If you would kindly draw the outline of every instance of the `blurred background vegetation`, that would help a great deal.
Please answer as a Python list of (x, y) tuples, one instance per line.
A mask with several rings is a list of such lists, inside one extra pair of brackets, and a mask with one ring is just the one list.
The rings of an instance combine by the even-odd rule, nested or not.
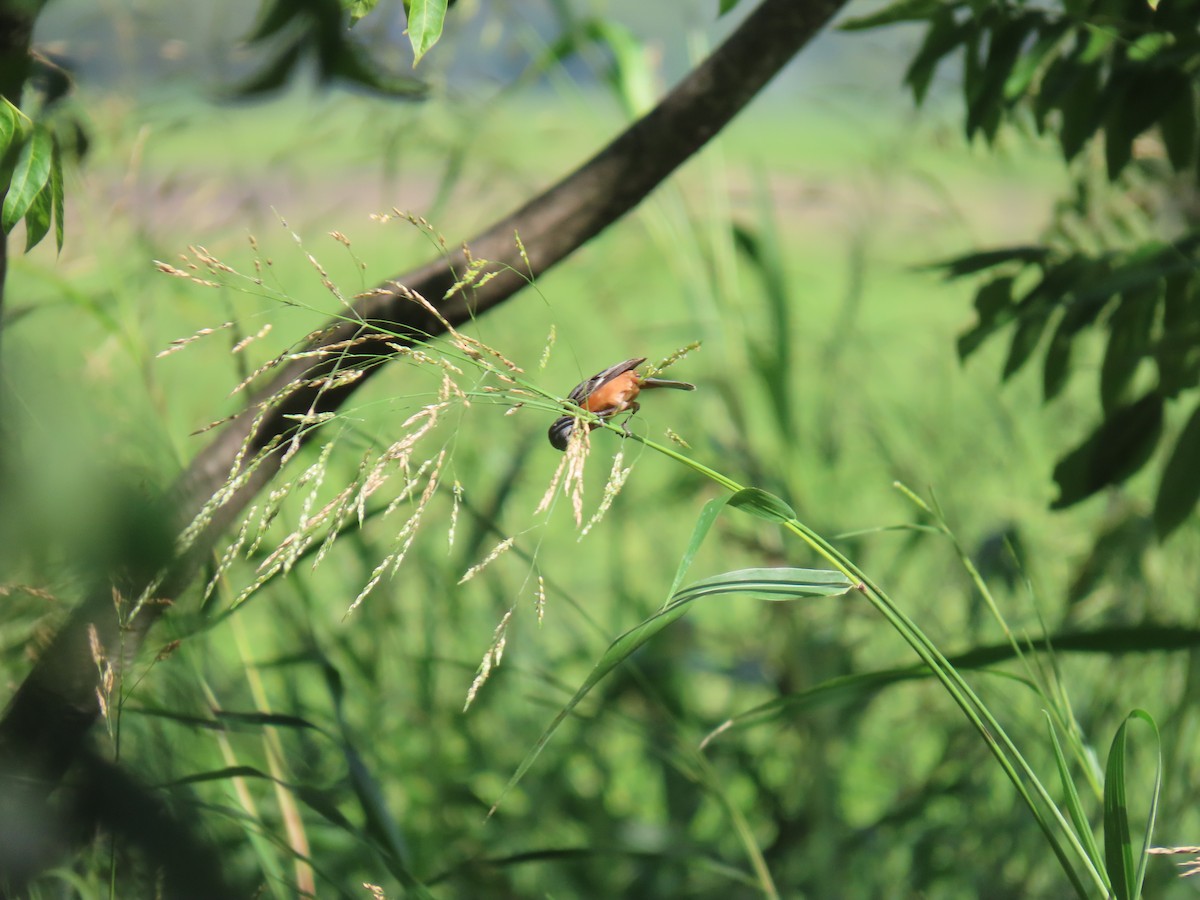
[[(358, 393), (272, 484), (280, 510), (259, 546), (181, 596), (110, 690), (93, 742), (191, 826), (246, 895), (390, 896), (489, 897), (1060, 897), (1071, 891), (1043, 836), (974, 729), (859, 594), (775, 605), (736, 596), (698, 607), (642, 648), (583, 700), (490, 819), (505, 784), (614, 639), (662, 606), (703, 504), (722, 491), (669, 458), (597, 430), (586, 476), (586, 516), (597, 507), (618, 445), (634, 470), (604, 519), (581, 538), (565, 498), (535, 513), (561, 457), (544, 440), (553, 410), (460, 398), (419, 445), (413, 464), (446, 452), (442, 479), (403, 565), (346, 615), (403, 523), (380, 513), (402, 484), (394, 478), (362, 528), (346, 529), (316, 569), (311, 555), (245, 597), (266, 555), (404, 433), (400, 424), (436, 398), (443, 371), (402, 359)], [(1049, 404), (1042, 373), (1011, 365), (1012, 347), (986, 340), (962, 362), (959, 339), (980, 323), (976, 280), (945, 277), (930, 264), (997, 247), (1035, 244), (1081, 219), (1170, 242), (1151, 201), (1155, 131), (1124, 181), (1109, 181), (1103, 148), (1064, 164), (1060, 140), (1014, 114), (990, 134), (964, 138), (963, 65), (938, 68), (918, 110), (899, 83), (928, 31), (920, 20), (891, 29), (825, 32), (750, 108), (636, 211), (510, 302), (462, 329), (524, 368), (524, 380), (555, 396), (615, 361), (702, 345), (668, 371), (699, 390), (650, 398), (630, 427), (663, 444), (670, 428), (706, 466), (780, 496), (880, 584), (948, 657), (1001, 648), (968, 678), (1054, 793), (1060, 789), (1040, 683), (1070, 712), (1083, 804), (1098, 828), (1103, 759), (1130, 709), (1146, 709), (1162, 731), (1158, 844), (1197, 844), (1196, 586), (1200, 581), (1200, 527), (1186, 515), (1160, 540), (1153, 512), (1170, 441), (1147, 466), (1058, 511), (1055, 467), (1110, 411), (1097, 386), (1109, 336), (1079, 329), (1069, 378)], [(21, 227), (11, 236), (2, 333), (6, 459), (0, 670), (7, 698), (122, 540), (145, 542), (138, 510), (170, 485), (211, 435), (195, 431), (242, 408), (237, 384), (342, 309), (309, 255), (346, 298), (369, 289), (475, 233), (589, 156), (714, 46), (748, 8), (719, 19), (712, 3), (454, 4), (442, 40), (415, 69), (427, 94), (404, 101), (297, 77), (263, 98), (230, 99), (262, 70), (262, 49), (244, 44), (256, 12), (244, 4), (59, 3), (40, 15), (33, 43), (75, 72), (68, 107), (88, 152), (66, 168), (65, 238), (25, 253)], [(30, 896), (155, 896), (156, 862), (105, 829), (82, 830), (27, 889)], [(690, 567), (692, 578), (745, 567), (822, 564), (770, 522), (723, 515)], [(411, 71), (401, 4), (382, 4), (354, 31), (388, 72)], [(157, 271), (155, 260), (182, 267), (206, 254), (247, 275), (261, 262), (266, 288), (231, 277), (210, 288)], [(1136, 819), (1149, 808), (1155, 768), (1148, 732), (1134, 732), (1129, 792)], [(894, 483), (905, 484), (939, 511), (993, 595), (1003, 621), (992, 614), (955, 545)], [(1007, 628), (1022, 641), (1054, 636), (1035, 671), (1005, 660)], [(1167, 858), (1147, 869), (1147, 896), (1193, 895)], [(504, 657), (465, 712), (466, 695), (507, 613)], [(514, 546), (465, 584), (458, 579), (506, 537)], [(764, 704), (768, 709), (700, 746), (714, 728)], [(1162, 432), (1178, 435), (1189, 411), (1166, 407)], [(161, 358), (172, 341), (233, 323)], [(230, 348), (269, 324), (273, 330), (236, 354)], [(1069, 200), (1090, 184), (1086, 214)]]

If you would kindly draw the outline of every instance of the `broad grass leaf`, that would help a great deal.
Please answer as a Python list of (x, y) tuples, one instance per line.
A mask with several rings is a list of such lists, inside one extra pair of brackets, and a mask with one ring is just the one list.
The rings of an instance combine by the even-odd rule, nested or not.
[(438, 41), (442, 33), (448, 0), (405, 0), (404, 6), (407, 14), (409, 39), (414, 53), (414, 66)]
[(737, 508), (757, 517), (769, 521), (781, 523), (796, 519), (796, 513), (787, 503), (780, 498), (763, 490), (756, 488), (745, 488), (733, 494), (727, 502), (730, 507)]
[(0, 216), (0, 223), (5, 233), (11, 232), (17, 223), (23, 219), (37, 200), (38, 195), (49, 181), (53, 154), (53, 139), (47, 128), (40, 126), (35, 126), (31, 137), (21, 148), (16, 162)]
[(1163, 470), (1153, 512), (1155, 528), (1160, 539), (1167, 537), (1192, 514), (1200, 497), (1200, 404), (1197, 404), (1176, 441), (1175, 446)]
[(679, 588), (699, 548), (709, 532), (717, 517), (729, 502), (731, 494), (708, 501), (703, 507), (688, 543), (682, 556), (675, 576), (669, 590), (667, 599), (664, 603), (664, 607), (670, 603), (670, 599)]
[(139, 706), (126, 709), (132, 713), (180, 723), (191, 727), (215, 730), (230, 730), (231, 726), (242, 725), (259, 727), (264, 726), (305, 729), (311, 729), (324, 732), (322, 728), (309, 720), (294, 715), (257, 712), (242, 712), (222, 710), (215, 710), (211, 716), (198, 716), (193, 714), (179, 713), (165, 708), (149, 706)]
[(1163, 426), (1164, 403), (1161, 395), (1152, 391), (1136, 401), (1114, 412), (1081, 444), (1061, 459), (1055, 467), (1053, 477), (1059, 487), (1059, 495), (1052, 503), (1052, 509), (1063, 509), (1081, 501), (1107, 486), (1120, 483), (1140, 469), (1151, 456), (1160, 438)]
[[(1133, 900), (1140, 897), (1144, 879), (1147, 856), (1146, 851), (1150, 846), (1156, 817), (1162, 776), (1161, 738), (1155, 720), (1145, 710), (1135, 709), (1126, 718), (1118, 729), (1111, 746), (1106, 768), (1104, 795), (1105, 864), (1115, 896), (1121, 900)], [(1127, 792), (1127, 745), (1128, 725), (1136, 719), (1146, 722), (1153, 734), (1156, 762), (1154, 781), (1148, 809), (1141, 849), (1135, 849), (1132, 840)]]
[(792, 382), (792, 306), (787, 273), (778, 232), (772, 212), (772, 200), (769, 187), (761, 176), (756, 181), (755, 197), (760, 227), (753, 229), (735, 223), (732, 228), (734, 243), (752, 265), (760, 277), (766, 302), (769, 327), (763, 330), (763, 337), (750, 342), (750, 357), (772, 406), (772, 420), (787, 445), (795, 442), (794, 404), (789, 387)]
[(359, 804), (364, 823), (362, 831), (379, 853), (386, 867), (415, 897), (428, 898), (432, 896), (409, 869), (407, 846), (399, 826), (389, 808), (387, 798), (380, 784), (351, 740), (352, 730), (346, 724), (343, 707), (345, 689), (341, 673), (324, 655), (320, 655), (321, 669), (341, 734), (340, 744), (348, 772), (348, 781)]
[[(830, 704), (840, 703), (848, 704), (864, 700), (897, 683), (934, 678), (927, 665), (919, 665), (835, 677), (805, 690), (783, 695), (731, 717), (703, 738), (699, 746), (703, 748), (722, 735), (771, 723), (785, 716)], [(951, 660), (956, 668), (962, 668)]]
[(168, 782), (169, 786), (189, 785), (217, 781), (239, 779), (256, 779), (269, 781), (286, 789), (312, 810), (355, 839), (359, 836), (359, 829), (337, 809), (339, 798), (336, 793), (307, 785), (287, 782), (257, 768), (247, 765), (235, 765), (216, 770), (196, 773)]
[(771, 601), (790, 600), (806, 597), (831, 596), (846, 593), (854, 586), (841, 571), (778, 567), (774, 568), (750, 568), (728, 572), (702, 579), (678, 591), (671, 600), (671, 604), (691, 602), (701, 597), (727, 593), (743, 595)]
[[(788, 714), (834, 703), (851, 703), (864, 700), (897, 683), (935, 678), (928, 665), (919, 664), (835, 677), (805, 690), (780, 696), (731, 717), (707, 735), (700, 743), (704, 746), (724, 734), (773, 722)], [(1188, 652), (1200, 646), (1200, 630), (1177, 626), (1148, 626), (1114, 627), (1085, 632), (1058, 633), (1045, 638), (1032, 638), (1029, 643), (1037, 651), (1051, 646), (1056, 654), (1069, 653), (1114, 656), (1132, 653)], [(959, 671), (984, 671), (1014, 680), (1036, 690), (1036, 686), (1024, 678), (992, 667), (1018, 656), (1013, 644), (1005, 643), (982, 646), (946, 658), (951, 667)]]

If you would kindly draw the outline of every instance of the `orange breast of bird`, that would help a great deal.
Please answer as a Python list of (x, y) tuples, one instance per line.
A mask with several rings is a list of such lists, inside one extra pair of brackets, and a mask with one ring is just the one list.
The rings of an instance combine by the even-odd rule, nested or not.
[(614, 414), (629, 409), (641, 390), (641, 380), (635, 371), (630, 370), (620, 374), (598, 387), (589, 394), (581, 405), (586, 409), (595, 413), (608, 411)]

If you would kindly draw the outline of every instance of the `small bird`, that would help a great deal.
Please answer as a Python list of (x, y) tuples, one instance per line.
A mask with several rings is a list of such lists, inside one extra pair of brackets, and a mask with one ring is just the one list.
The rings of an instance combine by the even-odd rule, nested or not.
[[(657, 388), (668, 388), (692, 391), (696, 386), (686, 382), (643, 377), (634, 370), (647, 358), (635, 358), (613, 365), (576, 386), (567, 399), (605, 420), (627, 410), (635, 414), (641, 406), (636, 399), (642, 390)], [(550, 443), (558, 450), (565, 451), (574, 428), (576, 417), (568, 415), (559, 418), (549, 428), (548, 435)], [(589, 423), (589, 429), (597, 427), (597, 423)]]

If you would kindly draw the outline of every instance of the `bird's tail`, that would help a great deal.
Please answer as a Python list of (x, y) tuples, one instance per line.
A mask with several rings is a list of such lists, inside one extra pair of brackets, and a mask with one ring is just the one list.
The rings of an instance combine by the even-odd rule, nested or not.
[(679, 381), (669, 380), (654, 378), (645, 378), (640, 381), (640, 389), (667, 388), (690, 391), (695, 390), (695, 385), (690, 383)]

